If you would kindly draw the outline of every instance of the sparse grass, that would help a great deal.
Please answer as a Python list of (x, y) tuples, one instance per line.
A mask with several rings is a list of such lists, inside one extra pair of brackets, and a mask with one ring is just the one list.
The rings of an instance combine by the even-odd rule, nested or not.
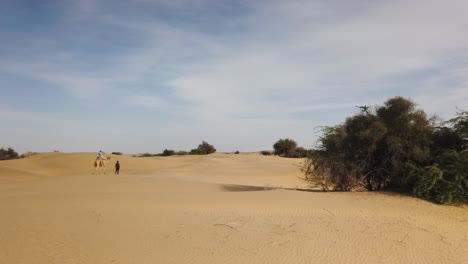
[(23, 153), (20, 157), (20, 158), (24, 158), (40, 154), (41, 153), (35, 152), (25, 152), (27, 153)]
[(149, 157), (164, 156), (161, 154), (156, 154), (146, 153), (142, 153), (144, 154), (139, 154), (132, 156), (135, 157)]

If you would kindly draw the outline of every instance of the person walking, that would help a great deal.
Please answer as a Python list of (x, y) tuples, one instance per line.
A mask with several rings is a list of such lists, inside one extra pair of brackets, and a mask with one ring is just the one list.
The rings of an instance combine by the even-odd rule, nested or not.
[(120, 168), (120, 164), (118, 160), (115, 165), (115, 175), (119, 175)]

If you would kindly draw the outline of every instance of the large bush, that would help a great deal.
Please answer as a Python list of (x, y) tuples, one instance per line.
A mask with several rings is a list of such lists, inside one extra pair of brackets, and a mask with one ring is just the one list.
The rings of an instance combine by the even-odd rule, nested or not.
[(19, 157), (18, 153), (12, 148), (10, 147), (6, 149), (2, 148), (0, 150), (0, 160), (5, 160), (16, 159), (20, 158)]
[(330, 185), (340, 189), (355, 189), (363, 187), (369, 190), (379, 190), (391, 186), (400, 186), (402, 178), (405, 174), (405, 163), (412, 160), (418, 164), (425, 164), (430, 157), (429, 147), (431, 142), (430, 137), (432, 129), (423, 111), (415, 109), (415, 104), (410, 100), (400, 97), (396, 97), (387, 101), (374, 112), (366, 110), (354, 116), (347, 118), (344, 124), (337, 126), (324, 128), (323, 135), (319, 140), (320, 144), (318, 149), (314, 150), (306, 165), (315, 169), (304, 168), (307, 179), (313, 182), (315, 177), (324, 178), (316, 174), (328, 173), (334, 176)]
[(411, 100), (400, 97), (390, 99), (373, 111), (366, 110), (347, 119), (343, 124), (332, 127), (325, 127), (317, 149), (312, 150), (302, 169), (305, 174), (306, 180), (324, 190), (351, 190), (364, 188), (368, 190), (378, 190), (391, 188), (409, 192), (419, 197), (432, 200), (441, 203), (468, 201), (468, 152), (466, 151), (468, 138), (468, 114), (464, 112), (458, 113), (456, 118), (452, 119), (443, 126), (438, 127), (433, 125), (422, 110), (417, 110)]

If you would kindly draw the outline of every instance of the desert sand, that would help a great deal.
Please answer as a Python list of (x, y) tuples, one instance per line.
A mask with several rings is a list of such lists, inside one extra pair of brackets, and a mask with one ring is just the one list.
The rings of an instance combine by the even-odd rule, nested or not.
[[(300, 178), (299, 166), (302, 160), (265, 156), (258, 154), (214, 154), (206, 156), (180, 156), (140, 158), (129, 156), (112, 156), (106, 175), (92, 175), (95, 153), (46, 153), (18, 160), (0, 161), (0, 264), (31, 264), (136, 263), (319, 263), (468, 263), (468, 206), (443, 206), (407, 196), (375, 192), (335, 193), (295, 190), (309, 187)], [(122, 164), (120, 176), (113, 175), (113, 166), (117, 158)]]

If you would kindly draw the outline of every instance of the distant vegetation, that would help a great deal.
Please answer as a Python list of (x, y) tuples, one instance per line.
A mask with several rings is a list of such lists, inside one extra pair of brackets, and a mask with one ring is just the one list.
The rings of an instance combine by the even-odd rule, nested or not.
[(291, 139), (287, 138), (285, 139), (279, 139), (273, 146), (274, 150), (274, 154), (282, 157), (297, 158), (303, 158), (308, 156), (309, 151), (302, 147), (297, 147), (297, 142)]
[(149, 153), (145, 153), (137, 155), (134, 155), (134, 157), (148, 157), (163, 156), (168, 157), (166, 156), (181, 155), (205, 155), (213, 153), (217, 152), (216, 151), (215, 147), (204, 141), (202, 141), (202, 143), (198, 145), (198, 147), (194, 149), (193, 148), (190, 152), (184, 151), (178, 151), (166, 149), (161, 153), (153, 154)]
[(8, 160), (15, 159), (24, 158), (36, 155), (41, 153), (35, 152), (27, 152), (23, 154), (19, 155), (18, 154), (13, 148), (10, 147), (6, 149), (5, 148), (1, 148), (0, 151), (0, 160)]
[(216, 150), (213, 145), (211, 145), (208, 143), (204, 141), (202, 141), (202, 142), (196, 149), (192, 149), (190, 152), (190, 154), (195, 155), (204, 155), (211, 154), (216, 152)]
[[(468, 202), (468, 111), (458, 110), (455, 117), (445, 122), (436, 117), (428, 118), (424, 111), (416, 108), (416, 104), (412, 100), (401, 97), (395, 97), (385, 101), (383, 105), (372, 108), (368, 106), (356, 106), (362, 111), (349, 117), (341, 125), (322, 127), (322, 134), (315, 149), (308, 150), (302, 147), (298, 147), (297, 142), (289, 138), (279, 140), (273, 145), (274, 151), (260, 151), (262, 155), (275, 155), (292, 158), (306, 158), (301, 169), (305, 176), (305, 180), (325, 191), (382, 190), (392, 190), (406, 193), (442, 204)], [(134, 156), (145, 157), (183, 155), (205, 155), (217, 152), (216, 148), (203, 140), (197, 147), (188, 151), (178, 151), (166, 149), (161, 153), (157, 154), (146, 153)], [(28, 152), (20, 156), (10, 147), (0, 149), (0, 160), (16, 159), (37, 154), (33, 152)], [(115, 155), (122, 155), (122, 152), (111, 152)]]
[(416, 108), (414, 102), (408, 99), (400, 97), (395, 97), (388, 100), (381, 106), (371, 109), (366, 106), (360, 106), (361, 112), (346, 119), (345, 123), (334, 126), (323, 128), (323, 133), (319, 140), (319, 145), (317, 149), (312, 150), (302, 169), (305, 175), (306, 180), (315, 185), (319, 186), (324, 190), (339, 190), (346, 191), (364, 189), (371, 190), (398, 190), (439, 203), (468, 202), (468, 111), (459, 111), (455, 117), (446, 122), (437, 122), (437, 118), (429, 119), (424, 111)]
[(22, 154), (21, 153), (20, 158), (24, 158), (40, 154), (41, 153), (35, 152), (27, 152)]
[(10, 147), (6, 149), (5, 148), (1, 148), (0, 151), (0, 160), (7, 160), (16, 159), (20, 158), (20, 157), (16, 151), (12, 148)]
[(171, 150), (165, 149), (162, 154), (162, 156), (169, 156), (176, 155), (176, 152), (173, 150)]

